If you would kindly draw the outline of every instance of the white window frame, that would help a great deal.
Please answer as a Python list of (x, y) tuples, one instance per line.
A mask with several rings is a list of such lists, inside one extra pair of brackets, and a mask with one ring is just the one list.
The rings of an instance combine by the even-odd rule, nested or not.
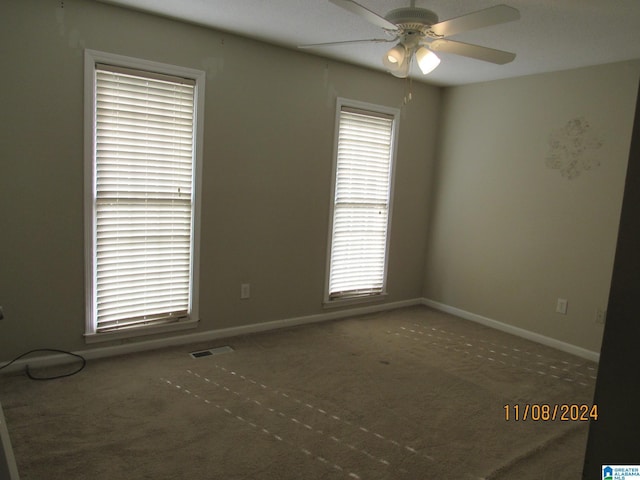
[[(347, 304), (371, 302), (379, 300), (387, 295), (387, 279), (393, 205), (395, 177), (395, 170), (399, 129), (400, 109), (338, 97), (336, 104), (333, 161), (330, 200), (330, 210), (327, 249), (325, 283), (323, 305), (327, 307), (341, 306)], [(389, 197), (387, 205), (388, 211), (382, 288), (379, 293), (362, 296), (363, 295), (346, 296), (331, 298), (330, 285), (333, 227), (335, 210), (335, 202), (338, 159), (338, 149), (340, 129), (340, 120), (343, 107), (359, 110), (366, 114), (389, 116), (393, 118), (390, 145)]]
[[(86, 343), (91, 343), (129, 337), (174, 331), (197, 327), (199, 320), (199, 271), (200, 237), (201, 176), (203, 152), (205, 71), (177, 66), (115, 54), (86, 49), (84, 56), (84, 121), (85, 127), (84, 138), (85, 186), (84, 200), (85, 210), (85, 303), (86, 307), (85, 338)], [(96, 258), (95, 254), (96, 222), (95, 210), (96, 184), (95, 138), (96, 134), (96, 64), (107, 64), (142, 71), (191, 79), (195, 81), (194, 102), (194, 133), (192, 177), (192, 195), (191, 260), (190, 293), (188, 315), (186, 319), (171, 323), (135, 327), (123, 330), (96, 333)]]

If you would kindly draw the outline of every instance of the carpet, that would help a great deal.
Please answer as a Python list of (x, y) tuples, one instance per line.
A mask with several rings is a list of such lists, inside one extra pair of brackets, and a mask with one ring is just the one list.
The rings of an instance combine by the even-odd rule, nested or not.
[[(592, 401), (596, 370), (595, 363), (425, 307), (412, 307), (331, 322), (233, 338), (214, 344), (197, 344), (93, 361), (78, 375), (49, 382), (34, 382), (21, 375), (0, 376), (0, 394), (22, 480), (127, 479), (336, 479), (347, 480), (408, 479), (580, 479), (588, 425), (570, 405), (589, 405)], [(228, 344), (235, 351), (194, 359), (187, 353)], [(565, 405), (567, 421), (549, 418), (555, 405)], [(58, 374), (58, 368), (37, 373)]]

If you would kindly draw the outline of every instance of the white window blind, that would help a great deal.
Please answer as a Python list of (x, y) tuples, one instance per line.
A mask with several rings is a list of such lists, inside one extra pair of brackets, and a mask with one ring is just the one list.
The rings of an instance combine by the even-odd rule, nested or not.
[(94, 255), (95, 332), (119, 330), (137, 326), (172, 322), (188, 316), (190, 304), (192, 259), (194, 124), (194, 81), (106, 65), (95, 65), (95, 188), (94, 211), (95, 234)]
[(386, 276), (386, 259), (389, 217), (394, 116), (386, 114), (364, 111), (341, 105), (338, 132), (334, 198), (328, 288), (329, 300), (348, 297), (359, 297), (379, 294), (384, 291)]

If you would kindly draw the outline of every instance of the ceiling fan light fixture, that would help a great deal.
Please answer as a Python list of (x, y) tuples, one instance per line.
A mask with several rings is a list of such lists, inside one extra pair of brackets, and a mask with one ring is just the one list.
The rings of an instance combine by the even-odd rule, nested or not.
[(406, 49), (403, 44), (399, 44), (390, 49), (387, 53), (387, 57), (390, 62), (396, 64), (402, 64), (405, 58), (406, 54)]
[(387, 69), (393, 72), (401, 69), (406, 62), (405, 61), (407, 54), (405, 46), (400, 43), (398, 44), (385, 53), (383, 57), (383, 63)]
[(440, 59), (434, 52), (423, 46), (417, 49), (415, 54), (418, 65), (423, 74), (426, 75), (433, 71), (440, 63)]
[(332, 3), (352, 13), (359, 15), (370, 23), (384, 29), (386, 33), (395, 35), (393, 39), (352, 40), (303, 46), (300, 48), (307, 48), (327, 45), (348, 44), (362, 42), (399, 42), (384, 54), (382, 60), (387, 70), (395, 76), (401, 78), (408, 77), (414, 57), (422, 73), (426, 75), (433, 71), (440, 63), (440, 58), (432, 51), (439, 51), (500, 65), (513, 61), (517, 54), (476, 45), (456, 41), (446, 38), (468, 31), (518, 20), (520, 16), (518, 9), (505, 5), (497, 5), (446, 20), (440, 21), (436, 12), (415, 6), (416, 0), (411, 0), (409, 7), (392, 10), (386, 16), (382, 16), (360, 4), (355, 0), (328, 0)]
[(411, 56), (407, 54), (403, 63), (395, 68), (389, 68), (389, 72), (393, 75), (399, 78), (406, 78), (409, 76), (412, 60)]

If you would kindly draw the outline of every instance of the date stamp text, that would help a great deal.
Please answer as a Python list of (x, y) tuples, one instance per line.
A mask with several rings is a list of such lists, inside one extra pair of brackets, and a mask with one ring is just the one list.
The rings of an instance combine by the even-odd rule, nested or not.
[(540, 421), (544, 422), (549, 421), (588, 421), (592, 420), (597, 421), (598, 417), (598, 406), (585, 404), (535, 404), (508, 404), (504, 405), (504, 409), (505, 421)]

